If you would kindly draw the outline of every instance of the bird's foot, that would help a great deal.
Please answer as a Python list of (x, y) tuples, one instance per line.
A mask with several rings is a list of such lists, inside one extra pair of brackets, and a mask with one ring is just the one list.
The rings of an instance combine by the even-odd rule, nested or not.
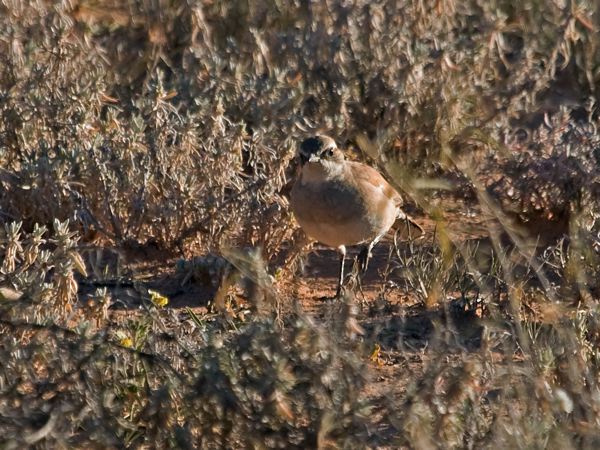
[(364, 246), (366, 247), (363, 247), (359, 254), (357, 258), (358, 267), (360, 271), (360, 272), (364, 274), (367, 270), (370, 258), (372, 257), (372, 254), (368, 246)]

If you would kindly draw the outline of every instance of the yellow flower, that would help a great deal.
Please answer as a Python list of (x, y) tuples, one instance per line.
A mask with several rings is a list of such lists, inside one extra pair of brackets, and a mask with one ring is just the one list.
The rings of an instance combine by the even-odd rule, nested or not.
[(276, 280), (280, 280), (283, 274), (283, 269), (280, 267), (278, 267), (275, 271), (274, 276)]
[(381, 349), (380, 345), (376, 343), (374, 349), (371, 354), (369, 359), (374, 363), (375, 363), (380, 366), (384, 363), (383, 362), (381, 358)]
[(121, 337), (120, 344), (121, 346), (129, 348), (133, 347), (133, 342), (131, 338), (129, 337), (123, 337), (122, 339)]
[(155, 291), (149, 289), (148, 293), (150, 294), (152, 303), (157, 307), (161, 308), (166, 306), (169, 302), (168, 298)]

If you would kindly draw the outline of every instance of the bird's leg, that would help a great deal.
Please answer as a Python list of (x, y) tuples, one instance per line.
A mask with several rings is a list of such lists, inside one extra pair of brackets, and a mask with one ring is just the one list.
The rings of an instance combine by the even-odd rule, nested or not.
[(372, 256), (371, 252), (373, 248), (379, 241), (383, 235), (378, 236), (372, 241), (369, 244), (364, 246), (359, 254), (357, 259), (358, 261), (360, 271), (364, 274), (367, 270), (369, 261)]
[(361, 250), (357, 258), (358, 265), (360, 273), (365, 273), (367, 269), (369, 261), (371, 254), (370, 256), (371, 251), (370, 250), (371, 245), (370, 244), (368, 245), (364, 245)]
[(336, 298), (340, 298), (344, 279), (344, 269), (346, 253), (346, 249), (343, 245), (339, 247), (338, 246), (338, 251), (340, 254), (340, 267), (339, 271), (338, 284), (336, 294)]

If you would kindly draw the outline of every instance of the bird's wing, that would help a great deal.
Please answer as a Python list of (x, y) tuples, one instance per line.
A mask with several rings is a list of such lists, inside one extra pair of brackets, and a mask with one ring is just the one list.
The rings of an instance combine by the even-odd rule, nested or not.
[(419, 238), (424, 236), (425, 232), (423, 228), (410, 216), (401, 211), (398, 217), (394, 223), (391, 228), (392, 231), (397, 232), (400, 239), (414, 239)]
[(348, 166), (352, 173), (352, 177), (357, 181), (359, 185), (369, 186), (371, 189), (380, 190), (386, 198), (392, 200), (398, 207), (402, 206), (403, 202), (402, 198), (398, 192), (393, 187), (377, 170), (367, 165), (356, 162), (348, 162)]
[(420, 237), (424, 234), (423, 228), (411, 217), (402, 211), (403, 200), (401, 196), (387, 180), (375, 169), (365, 164), (354, 162), (349, 162), (349, 167), (352, 172), (353, 177), (357, 180), (359, 185), (369, 186), (373, 190), (378, 190), (388, 199), (392, 200), (398, 208), (397, 220), (391, 228), (399, 231), (402, 236)]

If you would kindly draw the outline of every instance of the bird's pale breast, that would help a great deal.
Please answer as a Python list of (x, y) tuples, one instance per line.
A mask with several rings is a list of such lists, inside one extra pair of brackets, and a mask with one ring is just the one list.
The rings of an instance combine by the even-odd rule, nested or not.
[(382, 187), (376, 184), (362, 183), (354, 178), (347, 167), (339, 176), (331, 177), (323, 177), (321, 181), (313, 179), (309, 182), (303, 182), (301, 178), (296, 181), (291, 193), (291, 205), (297, 220), (307, 235), (329, 246), (352, 245), (372, 240), (376, 237), (386, 232), (394, 222), (397, 212), (397, 208), (393, 201), (385, 194)]

